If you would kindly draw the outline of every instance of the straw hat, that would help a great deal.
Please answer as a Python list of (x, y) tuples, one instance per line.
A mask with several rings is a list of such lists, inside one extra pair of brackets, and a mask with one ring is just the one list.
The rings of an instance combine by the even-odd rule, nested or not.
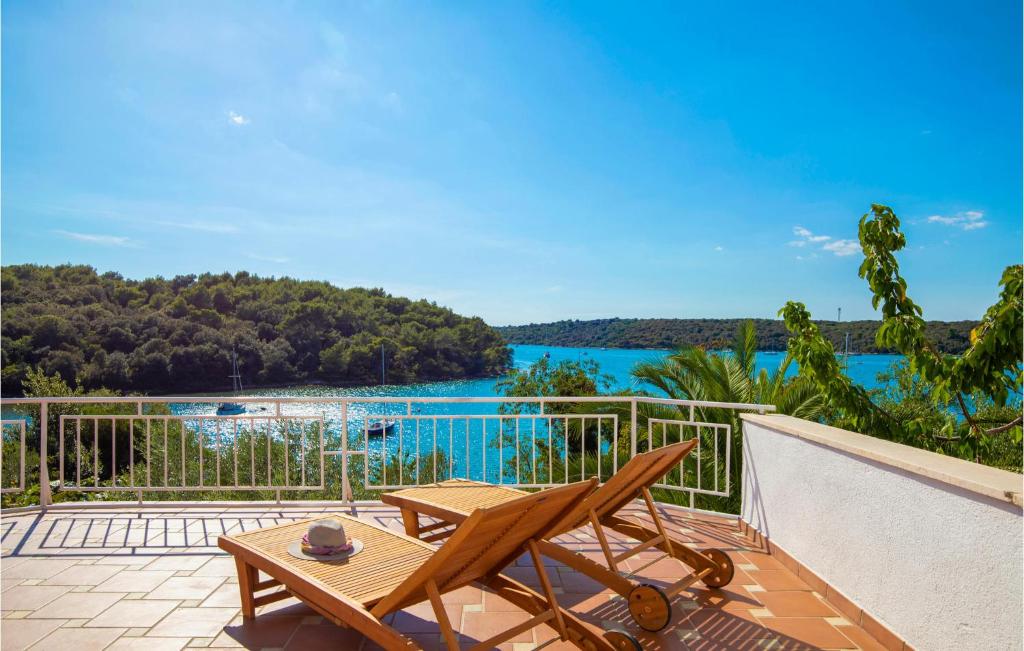
[(356, 539), (348, 540), (341, 521), (331, 518), (325, 518), (311, 523), (307, 532), (300, 541), (295, 541), (288, 546), (289, 553), (296, 557), (309, 560), (337, 560), (347, 558), (362, 550), (362, 542)]

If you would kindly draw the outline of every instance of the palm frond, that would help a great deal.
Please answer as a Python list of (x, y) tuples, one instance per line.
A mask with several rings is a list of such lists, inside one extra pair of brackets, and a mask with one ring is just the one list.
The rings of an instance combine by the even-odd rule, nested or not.
[(731, 347), (733, 356), (744, 372), (747, 377), (753, 376), (756, 361), (757, 347), (757, 342), (756, 329), (752, 320), (747, 320), (740, 323), (738, 327), (737, 332)]

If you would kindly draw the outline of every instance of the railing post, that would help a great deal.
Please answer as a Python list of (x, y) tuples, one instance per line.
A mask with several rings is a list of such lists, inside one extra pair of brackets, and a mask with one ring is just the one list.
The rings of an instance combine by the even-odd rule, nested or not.
[(348, 472), (348, 401), (343, 401), (341, 405), (342, 422), (341, 431), (342, 463), (342, 501), (348, 503), (352, 502), (352, 490), (349, 479)]
[(48, 404), (45, 400), (40, 402), (40, 505), (44, 510), (48, 505), (52, 504), (52, 498), (49, 480), (48, 461)]
[(630, 402), (631, 410), (631, 458), (637, 454), (637, 435), (638, 425), (637, 402), (636, 398), (632, 398)]

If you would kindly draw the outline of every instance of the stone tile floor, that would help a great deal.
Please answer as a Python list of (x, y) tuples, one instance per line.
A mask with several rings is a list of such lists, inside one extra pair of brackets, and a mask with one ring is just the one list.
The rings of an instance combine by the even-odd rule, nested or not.
[[(292, 521), (331, 510), (326, 508), (229, 508), (212, 504), (182, 509), (147, 507), (0, 515), (0, 612), (0, 645), (3, 651), (19, 649), (141, 649), (159, 651), (187, 648), (248, 649), (369, 649), (374, 647), (353, 631), (334, 626), (295, 599), (260, 607), (255, 622), (245, 623), (240, 616), (234, 562), (216, 548), (217, 535)], [(739, 532), (736, 521), (662, 506), (667, 524), (678, 536), (698, 547), (717, 547), (728, 552), (737, 567), (733, 583), (720, 590), (694, 587), (673, 600), (673, 622), (658, 634), (643, 633), (633, 624), (622, 599), (580, 573), (552, 562), (549, 570), (560, 603), (599, 628), (617, 624), (637, 634), (646, 649), (877, 649), (882, 647), (862, 629), (847, 620), (817, 592)], [(494, 595), (476, 588), (463, 588), (443, 596), (450, 618), (466, 646), (526, 619), (526, 615)], [(427, 603), (388, 616), (390, 623), (429, 649), (442, 648), (436, 621)], [(678, 563), (645, 551), (626, 562), (650, 583), (667, 583), (683, 576)], [(397, 510), (382, 505), (356, 506), (355, 514), (403, 531)], [(503, 647), (512, 651), (533, 648), (555, 637), (548, 629), (533, 629)], [(589, 529), (564, 536), (562, 542), (599, 559), (599, 546)], [(524, 560), (506, 572), (529, 585), (538, 586), (536, 575)], [(575, 648), (553, 641), (545, 649)]]

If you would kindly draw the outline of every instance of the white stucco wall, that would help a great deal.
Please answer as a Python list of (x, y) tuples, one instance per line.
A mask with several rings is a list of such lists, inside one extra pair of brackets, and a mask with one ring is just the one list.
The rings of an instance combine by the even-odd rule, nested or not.
[[(964, 481), (959, 481), (960, 470), (945, 458), (935, 461), (942, 473), (918, 472), (899, 465), (903, 446), (873, 439), (865, 445), (882, 453), (861, 454), (856, 449), (859, 435), (784, 416), (754, 416), (744, 420), (742, 518), (916, 649), (1022, 649), (1022, 519), (1019, 474), (993, 474), (971, 463), (963, 467)], [(987, 485), (1016, 485), (1016, 494), (966, 489), (975, 480)], [(907, 455), (921, 471), (930, 461), (916, 450)], [(803, 438), (798, 431), (806, 425), (813, 435)], [(829, 430), (839, 434), (834, 445)]]

